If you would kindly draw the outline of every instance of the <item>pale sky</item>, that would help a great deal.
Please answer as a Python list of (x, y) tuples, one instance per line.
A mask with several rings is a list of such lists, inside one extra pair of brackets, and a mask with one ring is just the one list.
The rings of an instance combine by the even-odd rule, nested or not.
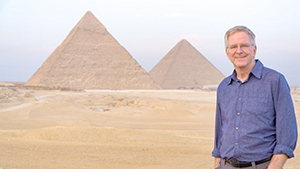
[(251, 29), (256, 35), (256, 40), (258, 49), (256, 57), (261, 60), (264, 65), (283, 73), (291, 86), (300, 85), (300, 0), (253, 0), (249, 1), (231, 0), (145, 0), (31, 0), (0, 0), (0, 81), (17, 81), (26, 82), (65, 38), (71, 30), (87, 11), (91, 11), (106, 28), (111, 35), (119, 42), (146, 71), (150, 71), (181, 39), (186, 39), (226, 76), (231, 75), (233, 68), (231, 63), (226, 57), (223, 38), (226, 31), (230, 28), (237, 25), (244, 25)]

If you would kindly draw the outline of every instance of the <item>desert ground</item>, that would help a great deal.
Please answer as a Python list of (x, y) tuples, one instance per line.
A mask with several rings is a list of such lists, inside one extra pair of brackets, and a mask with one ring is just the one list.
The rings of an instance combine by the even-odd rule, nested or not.
[[(40, 90), (17, 87), (12, 84), (7, 83), (0, 86), (0, 168), (11, 169), (78, 169), (86, 168), (93, 169), (204, 169), (213, 168), (213, 158), (211, 154), (213, 146), (215, 106), (216, 92), (212, 91), (192, 90), (118, 90), (111, 91), (105, 90), (65, 91), (61, 90)], [(300, 168), (300, 151), (298, 146), (295, 152), (295, 158), (288, 160), (284, 169), (295, 169)], [(300, 117), (300, 90), (292, 90), (298, 125)]]

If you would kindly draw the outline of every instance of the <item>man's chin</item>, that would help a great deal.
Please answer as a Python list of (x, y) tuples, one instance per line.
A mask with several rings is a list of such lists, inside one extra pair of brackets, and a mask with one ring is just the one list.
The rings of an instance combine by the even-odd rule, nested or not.
[(236, 61), (235, 64), (236, 67), (241, 68), (245, 67), (246, 66), (246, 62), (244, 61)]

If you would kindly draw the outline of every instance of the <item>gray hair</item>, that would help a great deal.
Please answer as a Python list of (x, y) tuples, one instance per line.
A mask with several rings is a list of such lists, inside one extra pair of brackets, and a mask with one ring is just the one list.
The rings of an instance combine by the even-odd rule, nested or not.
[(250, 43), (251, 42), (253, 46), (256, 46), (255, 37), (256, 37), (254, 33), (248, 28), (244, 26), (236, 26), (230, 29), (226, 32), (224, 37), (225, 43), (225, 48), (228, 48), (228, 40), (231, 35), (238, 32), (245, 32), (249, 35), (250, 39)]

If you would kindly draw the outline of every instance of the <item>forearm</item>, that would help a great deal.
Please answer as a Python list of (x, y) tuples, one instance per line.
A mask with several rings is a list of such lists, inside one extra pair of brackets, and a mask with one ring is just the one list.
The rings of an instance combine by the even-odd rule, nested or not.
[(288, 158), (289, 157), (285, 154), (274, 154), (267, 169), (282, 169), (284, 165)]
[(219, 165), (221, 160), (221, 158), (215, 157), (215, 167), (216, 169)]

